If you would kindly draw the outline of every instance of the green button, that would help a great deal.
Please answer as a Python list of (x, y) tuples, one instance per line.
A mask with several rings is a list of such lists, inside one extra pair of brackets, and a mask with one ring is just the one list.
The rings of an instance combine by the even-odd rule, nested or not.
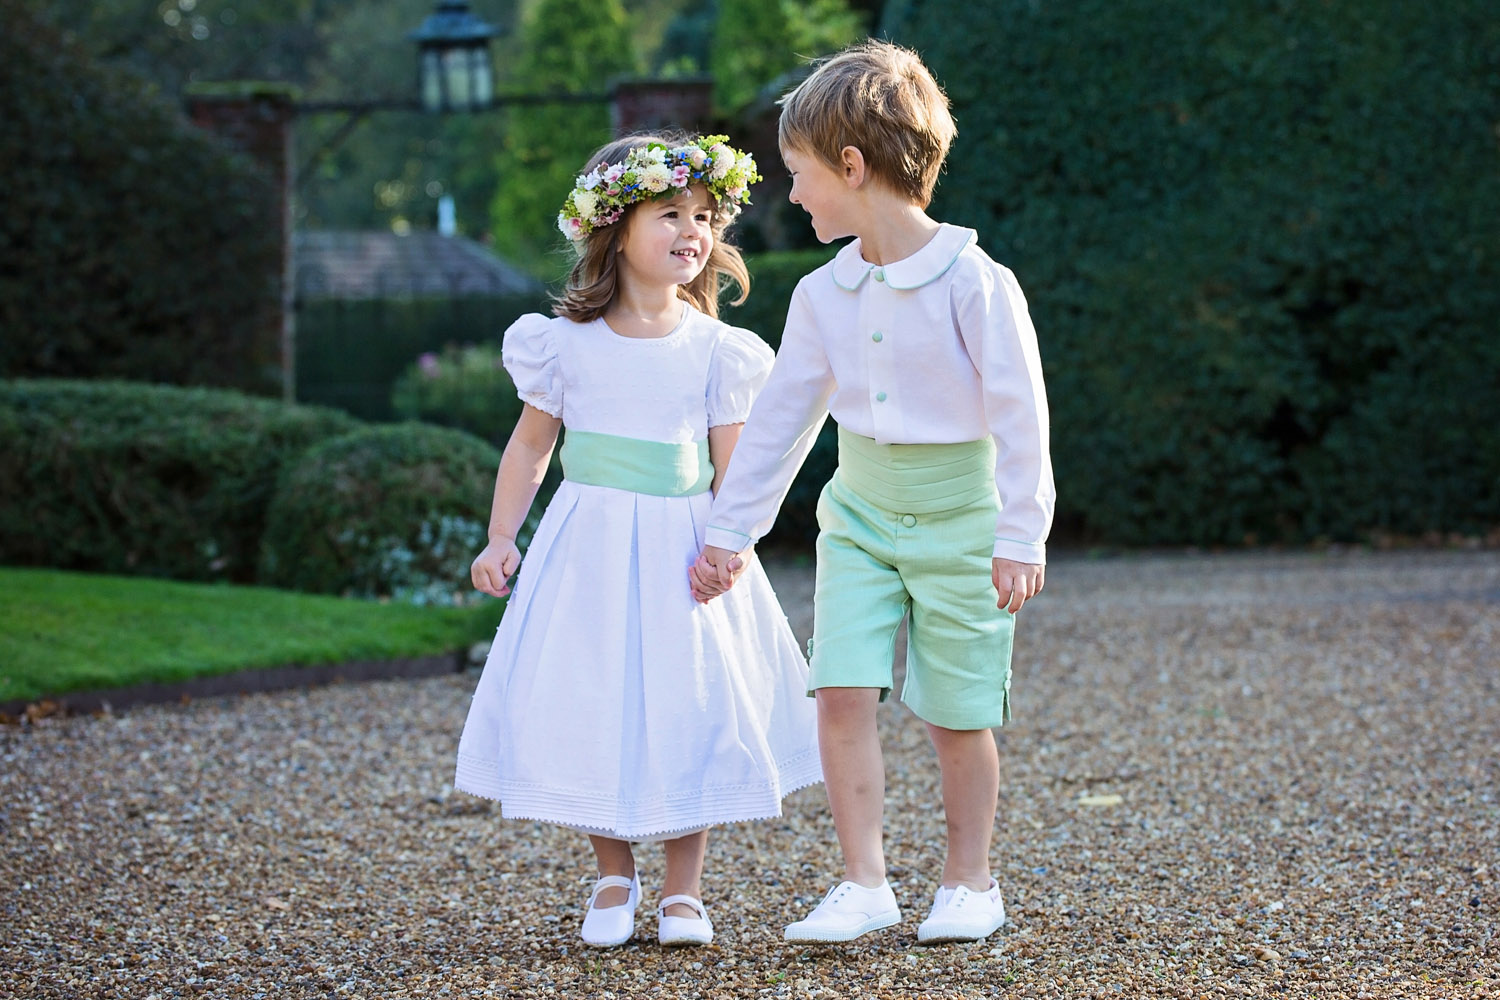
[(874, 279), (879, 282), (884, 282), (885, 277), (882, 269), (875, 269), (873, 273)]
[(883, 340), (883, 334), (879, 331), (875, 331), (872, 335), (872, 340), (878, 343)]
[(907, 514), (902, 516), (901, 523), (906, 527), (914, 527), (917, 522), (917, 518), (913, 515)]
[(875, 397), (878, 402), (884, 402), (887, 398), (887, 394), (884, 392), (878, 392)]

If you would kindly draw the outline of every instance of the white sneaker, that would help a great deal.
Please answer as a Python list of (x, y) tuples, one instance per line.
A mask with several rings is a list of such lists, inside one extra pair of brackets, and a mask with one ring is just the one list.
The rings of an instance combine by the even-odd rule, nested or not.
[(853, 940), (868, 932), (894, 925), (900, 920), (900, 912), (893, 892), (887, 880), (874, 889), (849, 881), (844, 881), (832, 889), (806, 919), (787, 925), (784, 934), (786, 940), (803, 941), (843, 942)]
[[(713, 936), (713, 928), (701, 901), (690, 896), (677, 894), (664, 897), (658, 905), (659, 924), (658, 939), (660, 944), (667, 946), (692, 945), (703, 945), (711, 943)], [(675, 904), (684, 904), (696, 910), (697, 917), (682, 917), (665, 914), (666, 907)]]
[[(635, 912), (640, 900), (641, 890), (637, 875), (627, 879), (621, 876), (604, 876), (597, 880), (591, 893), (581, 930), (581, 937), (585, 943), (595, 947), (613, 947), (625, 943), (633, 936)], [(626, 904), (597, 909), (594, 904), (601, 890), (610, 887), (628, 888), (629, 892)]]
[(938, 887), (930, 914), (918, 927), (918, 942), (931, 943), (981, 940), (1003, 926), (1006, 920), (1005, 910), (997, 882), (992, 878), (990, 888), (984, 892), (975, 892), (964, 886), (954, 888)]

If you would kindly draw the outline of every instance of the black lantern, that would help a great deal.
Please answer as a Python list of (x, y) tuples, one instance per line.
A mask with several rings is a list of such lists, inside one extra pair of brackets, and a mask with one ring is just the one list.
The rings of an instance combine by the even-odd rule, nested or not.
[(434, 11), (410, 37), (418, 43), (421, 102), (426, 111), (435, 112), (483, 110), (492, 103), (494, 95), (493, 72), (489, 50), (489, 39), (499, 33), (499, 29), (480, 20), (470, 13), (468, 3), (461, 0), (439, 0)]

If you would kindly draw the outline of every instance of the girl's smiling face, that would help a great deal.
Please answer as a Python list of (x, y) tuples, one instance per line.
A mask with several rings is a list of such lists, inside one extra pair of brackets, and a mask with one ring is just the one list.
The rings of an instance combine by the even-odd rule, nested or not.
[(618, 249), (618, 258), (623, 277), (661, 286), (684, 284), (692, 281), (706, 266), (714, 241), (712, 226), (714, 203), (706, 188), (694, 184), (679, 191), (670, 198), (644, 201), (633, 207), (626, 221)]

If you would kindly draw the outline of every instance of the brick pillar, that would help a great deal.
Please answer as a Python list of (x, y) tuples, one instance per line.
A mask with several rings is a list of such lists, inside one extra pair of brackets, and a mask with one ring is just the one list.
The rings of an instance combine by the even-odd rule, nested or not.
[(618, 82), (613, 90), (611, 105), (611, 124), (615, 136), (644, 131), (679, 130), (694, 132), (711, 131), (714, 122), (712, 105), (713, 81), (705, 78), (678, 79), (629, 79)]
[(276, 307), (268, 311), (264, 334), (265, 356), (281, 358), (283, 400), (291, 403), (296, 397), (294, 298), (295, 290), (291, 238), (292, 229), (291, 198), (293, 175), (293, 122), (296, 116), (295, 89), (279, 84), (247, 82), (211, 84), (189, 89), (186, 99), (188, 115), (196, 125), (214, 134), (264, 167), (271, 181), (272, 195), (265, 211), (267, 224), (280, 234), (278, 270), (271, 285), (276, 289)]

